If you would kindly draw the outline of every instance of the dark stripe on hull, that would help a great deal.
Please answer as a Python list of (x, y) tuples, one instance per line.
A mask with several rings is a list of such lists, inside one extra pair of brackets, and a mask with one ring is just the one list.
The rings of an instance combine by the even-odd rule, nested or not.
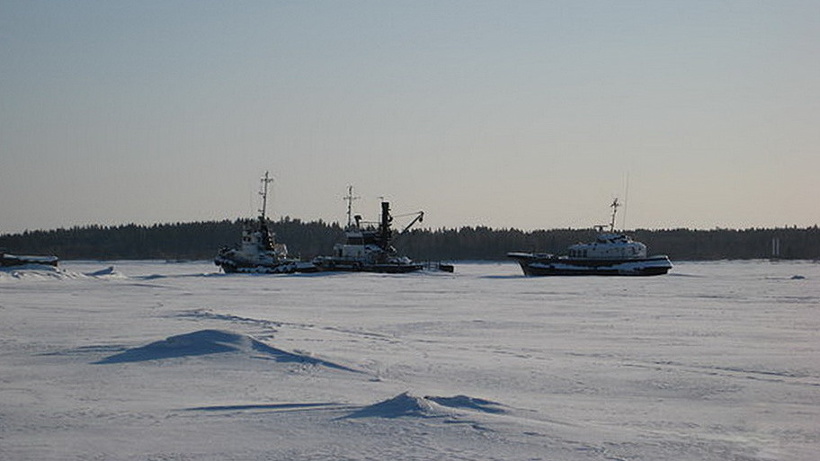
[(423, 270), (423, 265), (419, 264), (399, 265), (392, 264), (372, 265), (362, 265), (339, 263), (334, 264), (326, 264), (316, 265), (319, 271), (353, 272), (363, 272), (386, 273), (390, 273), (394, 274), (399, 273), (407, 273)]
[(304, 273), (316, 272), (317, 268), (315, 266), (303, 263), (295, 263), (291, 262), (274, 265), (256, 265), (231, 261), (215, 260), (215, 264), (222, 268), (223, 272), (227, 274), (238, 273), (265, 274), (286, 274), (299, 272)]
[(598, 268), (582, 269), (584, 268), (574, 269), (553, 269), (527, 266), (525, 263), (521, 263), (522, 268), (526, 276), (647, 276), (662, 275), (668, 272), (669, 268), (658, 268), (654, 267), (639, 269), (632, 271), (626, 271), (614, 269)]
[(5, 254), (0, 259), (0, 266), (5, 267), (11, 267), (25, 265), (39, 265), (58, 266), (59, 261), (57, 257), (39, 256), (17, 256)]

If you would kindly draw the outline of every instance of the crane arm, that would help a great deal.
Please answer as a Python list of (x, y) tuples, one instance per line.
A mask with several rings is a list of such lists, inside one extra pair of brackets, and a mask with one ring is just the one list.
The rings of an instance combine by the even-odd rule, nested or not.
[(418, 222), (422, 222), (423, 220), (424, 213), (425, 212), (422, 211), (418, 212), (416, 217), (401, 231), (402, 234), (406, 232), (414, 225)]

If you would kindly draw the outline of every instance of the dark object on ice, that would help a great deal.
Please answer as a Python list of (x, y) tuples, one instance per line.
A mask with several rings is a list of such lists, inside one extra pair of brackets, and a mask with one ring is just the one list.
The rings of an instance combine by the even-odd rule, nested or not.
[(439, 263), (435, 263), (428, 268), (432, 269), (437, 270), (445, 272), (453, 273), (455, 269), (454, 265), (446, 263), (438, 262)]
[[(381, 201), (381, 215), (379, 223), (363, 223), (361, 216), (352, 217), (352, 203), (354, 199), (351, 186), (348, 190), (348, 223), (345, 230), (346, 238), (345, 242), (334, 245), (332, 256), (320, 256), (314, 259), (313, 264), (321, 271), (356, 271), (390, 273), (405, 273), (418, 271), (424, 268), (424, 264), (414, 262), (406, 256), (400, 256), (392, 245), (394, 231), (390, 228), (394, 217), (390, 213), (390, 204), (385, 201)], [(410, 213), (416, 217), (400, 233), (405, 232), (416, 223), (423, 220), (423, 212)]]
[(647, 256), (647, 247), (642, 243), (633, 241), (629, 236), (615, 232), (615, 215), (619, 204), (616, 198), (612, 204), (613, 211), (609, 232), (603, 233), (603, 226), (599, 226), (600, 232), (595, 242), (574, 244), (568, 248), (568, 255), (557, 256), (550, 254), (511, 252), (506, 255), (516, 260), (520, 265), (525, 275), (530, 276), (579, 275), (611, 275), (634, 276), (649, 276), (666, 274), (673, 266), (666, 255)]
[(237, 248), (221, 248), (213, 262), (226, 273), (278, 273), (315, 272), (316, 268), (310, 263), (288, 257), (286, 245), (275, 242), (275, 234), (270, 230), (266, 216), (266, 208), (268, 185), (272, 180), (267, 172), (265, 172), (260, 193), (262, 197), (262, 205), (258, 219), (247, 224), (243, 229), (241, 245)]
[(55, 256), (43, 256), (21, 255), (15, 255), (6, 253), (5, 250), (0, 249), (0, 267), (8, 267), (28, 265), (40, 265), (57, 266), (59, 262), (59, 258)]

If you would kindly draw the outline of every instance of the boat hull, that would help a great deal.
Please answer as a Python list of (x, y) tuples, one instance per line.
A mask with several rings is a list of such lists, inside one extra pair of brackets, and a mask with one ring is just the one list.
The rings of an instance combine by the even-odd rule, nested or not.
[(317, 258), (314, 262), (315, 267), (320, 271), (366, 272), (385, 273), (408, 273), (422, 270), (425, 265), (414, 263), (392, 263), (372, 264), (364, 263), (360, 261), (344, 259), (330, 258)]
[(239, 273), (258, 274), (278, 274), (305, 273), (316, 272), (317, 268), (313, 264), (299, 261), (287, 261), (274, 264), (257, 264), (226, 259), (216, 258), (214, 262), (218, 266), (227, 274)]
[(666, 274), (673, 266), (667, 257), (662, 255), (636, 259), (607, 259), (573, 258), (523, 253), (509, 253), (508, 256), (516, 260), (521, 267), (525, 275), (530, 276), (653, 276)]
[(0, 256), (0, 267), (10, 267), (28, 265), (37, 265), (58, 266), (59, 260), (56, 256), (38, 256), (16, 255), (1, 253)]

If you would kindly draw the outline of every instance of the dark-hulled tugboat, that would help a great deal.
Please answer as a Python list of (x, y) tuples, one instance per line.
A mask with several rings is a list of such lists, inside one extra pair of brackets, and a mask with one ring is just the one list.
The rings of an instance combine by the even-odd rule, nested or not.
[(666, 255), (647, 256), (647, 247), (642, 243), (634, 241), (627, 235), (615, 232), (615, 215), (620, 204), (616, 198), (611, 205), (613, 209), (609, 232), (603, 232), (603, 226), (599, 227), (600, 232), (595, 242), (575, 244), (569, 247), (566, 255), (557, 256), (550, 254), (511, 252), (508, 257), (515, 259), (520, 265), (525, 275), (531, 276), (578, 275), (610, 275), (633, 276), (649, 276), (666, 274), (673, 266)]
[[(406, 273), (422, 270), (426, 265), (414, 262), (406, 256), (400, 256), (392, 245), (394, 231), (390, 228), (393, 218), (390, 213), (390, 204), (385, 201), (381, 201), (381, 217), (378, 223), (364, 223), (361, 216), (352, 217), (352, 201), (356, 199), (353, 195), (351, 185), (348, 189), (348, 223), (345, 231), (346, 237), (345, 242), (334, 245), (332, 256), (319, 256), (313, 260), (313, 264), (321, 271), (356, 271), (390, 273)], [(424, 212), (417, 212), (415, 217), (402, 232), (406, 231), (416, 223), (423, 220)]]
[(226, 273), (278, 273), (315, 272), (317, 268), (313, 264), (289, 257), (286, 245), (275, 242), (275, 234), (270, 230), (268, 220), (266, 216), (266, 209), (269, 183), (273, 180), (267, 171), (261, 180), (262, 184), (260, 194), (262, 198), (262, 205), (258, 219), (245, 225), (242, 232), (242, 240), (239, 248), (221, 248), (213, 262)]

